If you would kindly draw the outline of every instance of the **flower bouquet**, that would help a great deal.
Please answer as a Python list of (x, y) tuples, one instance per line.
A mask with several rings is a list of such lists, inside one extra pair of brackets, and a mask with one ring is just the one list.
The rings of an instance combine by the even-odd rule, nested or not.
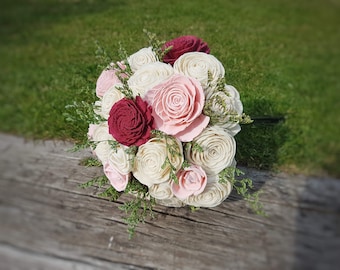
[(227, 198), (233, 187), (246, 198), (250, 199), (252, 195), (247, 190), (252, 187), (250, 179), (236, 180), (235, 174), (240, 172), (236, 167), (235, 155), (236, 151), (236, 143), (234, 137), (241, 129), (240, 124), (251, 123), (250, 117), (244, 114), (239, 92), (231, 85), (225, 83), (225, 70), (221, 62), (211, 53), (207, 43), (195, 36), (182, 36), (166, 42), (160, 42), (153, 33), (146, 32), (149, 39), (149, 45), (130, 55), (121, 49), (119, 61), (110, 61), (97, 80), (95, 92), (97, 99), (86, 112), (91, 114), (87, 136), (85, 146), (90, 146), (97, 161), (90, 159), (92, 163), (103, 167), (103, 176), (85, 183), (83, 187), (94, 185), (109, 185), (101, 195), (117, 199), (121, 193), (133, 194), (132, 199), (123, 205), (122, 209), (129, 215), (126, 219), (131, 236), (138, 222), (144, 221), (148, 210), (152, 215), (152, 207), (156, 204), (172, 207), (189, 206), (193, 209), (218, 206)]

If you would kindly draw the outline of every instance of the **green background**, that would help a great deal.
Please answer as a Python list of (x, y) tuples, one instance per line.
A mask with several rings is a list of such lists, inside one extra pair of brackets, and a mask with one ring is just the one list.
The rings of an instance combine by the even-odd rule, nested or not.
[(297, 1), (277, 0), (236, 0), (184, 1), (180, 0), (166, 1), (153, 0), (139, 1), (80, 1), (44, 0), (10, 1), (4, 0), (1, 5), (0, 18), (0, 60), (1, 103), (0, 113), (0, 131), (37, 139), (58, 139), (77, 140), (83, 136), (87, 129), (84, 124), (70, 125), (63, 116), (65, 106), (75, 100), (93, 102), (96, 96), (80, 91), (84, 88), (94, 89), (96, 80), (101, 70), (98, 66), (99, 60), (96, 56), (96, 41), (105, 48), (114, 60), (118, 55), (119, 41), (129, 54), (148, 45), (143, 28), (157, 34), (160, 39), (167, 40), (183, 35), (196, 35), (208, 43), (211, 51), (225, 66), (227, 82), (239, 90), (244, 106), (244, 111), (252, 117), (275, 116), (286, 119), (278, 123), (256, 123), (246, 126), (236, 137), (238, 146), (237, 157), (239, 164), (262, 169), (282, 170), (293, 173), (340, 176), (339, 158), (340, 93), (339, 80), (340, 46), (340, 2), (328, 0)]

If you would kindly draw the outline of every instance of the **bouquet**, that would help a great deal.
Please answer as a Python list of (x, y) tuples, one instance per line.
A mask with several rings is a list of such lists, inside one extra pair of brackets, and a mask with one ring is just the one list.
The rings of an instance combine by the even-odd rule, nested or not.
[(235, 87), (226, 83), (224, 66), (210, 51), (208, 44), (196, 36), (182, 36), (166, 42), (159, 41), (155, 35), (146, 31), (149, 39), (149, 45), (130, 55), (121, 48), (119, 61), (110, 61), (98, 78), (95, 91), (97, 99), (86, 112), (91, 114), (86, 138), (87, 142), (86, 146), (90, 146), (96, 159), (90, 162), (103, 167), (103, 176), (85, 183), (83, 187), (96, 184), (100, 186), (109, 185), (101, 195), (117, 199), (121, 193), (133, 194), (132, 199), (121, 207), (129, 215), (126, 219), (131, 235), (139, 222), (143, 222), (147, 214), (147, 209), (152, 214), (152, 207), (156, 204), (172, 207), (189, 206), (193, 209), (218, 206), (228, 197), (233, 187), (242, 195), (248, 199), (254, 196), (247, 191), (253, 186), (250, 179), (236, 180), (235, 174), (241, 173), (235, 166), (236, 143), (234, 137), (241, 129), (240, 124), (251, 123), (250, 117), (243, 113), (243, 107), (239, 93)]

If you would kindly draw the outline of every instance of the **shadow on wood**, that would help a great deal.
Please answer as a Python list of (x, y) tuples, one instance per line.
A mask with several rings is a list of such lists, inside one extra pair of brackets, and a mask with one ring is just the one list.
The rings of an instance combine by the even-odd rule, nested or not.
[(86, 168), (79, 165), (80, 160), (91, 155), (89, 150), (73, 153), (66, 151), (71, 148), (71, 144), (63, 142), (26, 142), (21, 138), (0, 134), (1, 165), (0, 198), (0, 259), (3, 269), (261, 269), (336, 269), (340, 264), (338, 253), (340, 249), (340, 180), (327, 178), (323, 179), (253, 170), (242, 168), (246, 173), (262, 191), (261, 200), (269, 217), (262, 217), (251, 213), (246, 203), (234, 194), (218, 207), (191, 212), (189, 208), (168, 208), (160, 206), (156, 207), (157, 218), (139, 226), (133, 239), (129, 241), (125, 223), (122, 222), (123, 214), (118, 208), (124, 201), (124, 197), (116, 202), (110, 202), (97, 196), (98, 192), (97, 188), (81, 189), (78, 185), (102, 173), (100, 168)]

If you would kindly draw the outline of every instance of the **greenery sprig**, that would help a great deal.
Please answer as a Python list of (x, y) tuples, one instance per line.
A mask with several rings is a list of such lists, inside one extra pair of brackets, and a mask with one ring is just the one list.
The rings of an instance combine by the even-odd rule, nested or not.
[(160, 41), (155, 33), (152, 33), (145, 29), (143, 29), (143, 32), (147, 35), (149, 43), (159, 60), (162, 61), (163, 57), (172, 49), (172, 46), (167, 47), (165, 48), (164, 46), (166, 42), (164, 41)]
[(134, 236), (136, 227), (141, 223), (144, 223), (147, 217), (154, 218), (153, 208), (155, 204), (155, 199), (148, 195), (148, 190), (147, 186), (143, 185), (137, 179), (133, 178), (129, 182), (124, 192), (124, 193), (128, 194), (132, 194), (136, 196), (130, 201), (124, 203), (124, 205), (120, 206), (119, 209), (124, 211), (127, 216), (124, 219), (128, 227), (127, 231), (129, 235), (129, 240)]
[(175, 138), (176, 137), (174, 137), (163, 132), (158, 130), (152, 130), (152, 134), (157, 138), (161, 140), (165, 140), (167, 153), (166, 157), (163, 164), (162, 164), (161, 168), (164, 169), (168, 166), (170, 169), (170, 174), (169, 179), (173, 181), (178, 184), (177, 171), (176, 167), (172, 164), (170, 157), (182, 156), (181, 152), (179, 150), (177, 142)]
[(102, 176), (96, 177), (90, 180), (85, 183), (78, 185), (82, 188), (86, 188), (94, 186), (101, 187), (105, 186), (109, 181), (107, 177), (104, 175)]
[(244, 172), (239, 169), (235, 167), (229, 167), (222, 170), (219, 174), (219, 183), (226, 183), (226, 181), (229, 181), (234, 189), (236, 190), (237, 194), (247, 201), (254, 212), (259, 215), (266, 216), (266, 213), (264, 212), (262, 203), (259, 201), (259, 197), (260, 191), (252, 192), (254, 188), (252, 180), (248, 178), (243, 178), (239, 179), (240, 175), (244, 175)]

